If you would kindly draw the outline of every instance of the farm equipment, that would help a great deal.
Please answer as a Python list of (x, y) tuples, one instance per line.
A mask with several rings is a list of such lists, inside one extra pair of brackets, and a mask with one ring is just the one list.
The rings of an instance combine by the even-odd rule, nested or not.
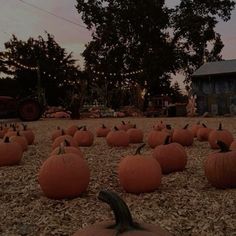
[(34, 97), (20, 98), (16, 98), (9, 96), (0, 96), (0, 118), (19, 118), (24, 121), (34, 121), (39, 119), (44, 111), (44, 106), (40, 104), (40, 103), (38, 99)]

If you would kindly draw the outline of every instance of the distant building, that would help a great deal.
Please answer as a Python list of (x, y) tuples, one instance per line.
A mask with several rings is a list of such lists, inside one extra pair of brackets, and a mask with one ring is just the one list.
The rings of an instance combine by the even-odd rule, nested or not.
[(222, 115), (231, 113), (232, 114), (236, 114), (236, 59), (232, 60), (228, 60), (215, 62), (211, 62), (203, 64), (200, 68), (195, 71), (192, 76), (192, 92), (197, 95), (197, 112), (201, 115), (205, 112), (209, 112), (215, 115)]

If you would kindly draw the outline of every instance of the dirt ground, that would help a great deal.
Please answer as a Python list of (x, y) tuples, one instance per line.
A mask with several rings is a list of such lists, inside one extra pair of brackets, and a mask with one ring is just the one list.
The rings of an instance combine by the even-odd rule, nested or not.
[[(117, 177), (116, 169), (121, 157), (134, 152), (138, 145), (131, 145), (127, 148), (112, 148), (108, 147), (104, 138), (96, 138), (92, 147), (81, 148), (89, 165), (91, 173), (91, 179), (87, 192), (77, 198), (68, 200), (49, 200), (43, 194), (37, 180), (38, 171), (42, 163), (48, 156), (51, 150), (51, 132), (58, 126), (66, 128), (72, 124), (87, 125), (88, 129), (95, 133), (95, 128), (103, 124), (111, 127), (121, 123), (121, 120), (130, 121), (135, 124), (144, 131), (146, 142), (147, 134), (157, 121), (161, 120), (175, 127), (183, 127), (186, 123), (193, 124), (199, 120), (205, 123), (210, 127), (217, 128), (219, 122), (223, 122), (223, 127), (231, 131), (236, 138), (236, 118), (232, 117), (223, 118), (219, 117), (216, 118), (128, 118), (120, 119), (116, 118), (69, 120), (46, 119), (34, 122), (28, 122), (28, 126), (33, 129), (36, 135), (35, 144), (30, 146), (28, 151), (24, 155), (20, 165), (8, 167), (0, 167), (0, 235), (6, 236), (24, 235), (45, 236), (56, 235), (60, 236), (73, 234), (78, 229), (94, 223), (113, 218), (110, 210), (107, 205), (98, 201), (96, 196), (100, 190), (105, 189), (116, 191), (128, 204), (134, 218), (141, 222), (157, 223), (174, 235), (181, 236), (193, 235), (222, 236), (231, 236), (236, 235), (236, 189), (218, 190), (211, 186), (204, 175), (203, 163), (208, 154), (212, 152), (207, 143), (195, 140), (193, 146), (186, 148), (188, 155), (188, 163), (185, 171), (163, 176), (161, 187), (154, 192), (137, 195), (127, 193), (120, 187)], [(146, 145), (143, 152), (151, 154), (152, 150)]]

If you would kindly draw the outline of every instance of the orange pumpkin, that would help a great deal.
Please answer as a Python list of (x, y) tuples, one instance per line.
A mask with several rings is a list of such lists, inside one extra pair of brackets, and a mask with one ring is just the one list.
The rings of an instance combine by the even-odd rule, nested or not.
[(130, 121), (126, 123), (123, 121), (122, 120), (122, 124), (121, 124), (116, 127), (120, 130), (122, 130), (126, 131), (134, 126), (130, 123)]
[(54, 141), (52, 145), (52, 149), (53, 151), (56, 147), (61, 146), (59, 145), (65, 141), (69, 142), (70, 144), (70, 146), (78, 147), (78, 145), (76, 141), (69, 135), (64, 135), (57, 137)]
[(231, 143), (230, 148), (230, 150), (236, 150), (236, 140), (235, 140)]
[(106, 137), (106, 141), (109, 146), (120, 147), (125, 147), (129, 146), (129, 136), (126, 131), (122, 130), (120, 130), (116, 127), (114, 127), (114, 130), (110, 131)]
[(230, 151), (227, 145), (221, 141), (217, 141), (217, 145), (221, 148), (220, 152), (211, 153), (207, 158), (205, 162), (205, 174), (208, 180), (214, 187), (219, 188), (235, 188), (236, 186), (236, 151)]
[(65, 153), (63, 145), (61, 145), (60, 153), (56, 155), (49, 156), (49, 157), (42, 165), (39, 171), (38, 178), (39, 183), (43, 192), (48, 198), (57, 199), (69, 198), (78, 197), (81, 193), (85, 192), (88, 186), (90, 178), (90, 173), (88, 165), (85, 159), (81, 158), (79, 155), (72, 153)]
[(92, 145), (94, 140), (94, 136), (92, 132), (88, 130), (87, 129), (85, 125), (83, 128), (84, 129), (78, 130), (76, 131), (73, 137), (73, 138), (77, 143), (78, 146), (87, 147)]
[(66, 131), (66, 135), (67, 134), (73, 137), (76, 131), (77, 131), (83, 128), (81, 125), (80, 127), (75, 125), (72, 125), (68, 127)]
[(168, 136), (168, 133), (166, 132), (153, 130), (149, 132), (147, 137), (147, 141), (148, 145), (152, 148), (154, 148), (159, 145), (164, 144), (165, 141), (167, 136)]
[(51, 135), (51, 140), (53, 141), (58, 137), (65, 134), (63, 130), (58, 126), (57, 126), (56, 130), (53, 131)]
[(141, 129), (137, 129), (136, 125), (134, 125), (134, 127), (129, 129), (128, 131), (127, 129), (127, 133), (129, 137), (129, 142), (132, 143), (142, 143), (143, 141), (143, 131)]
[(17, 164), (21, 161), (23, 155), (23, 151), (22, 148), (19, 143), (14, 142), (10, 142), (9, 137), (5, 137), (3, 141), (0, 142), (0, 166), (16, 165)]
[(180, 129), (179, 128), (175, 129), (174, 130), (172, 138), (173, 143), (174, 142), (176, 142), (184, 146), (190, 146), (192, 145), (194, 140), (194, 136), (192, 132), (193, 131), (191, 131), (187, 129), (188, 127), (188, 123), (184, 128)]
[(106, 127), (103, 123), (102, 127), (98, 127), (96, 130), (96, 136), (99, 137), (106, 137), (109, 132), (111, 131), (110, 128)]
[(26, 140), (27, 138), (28, 145), (32, 145), (34, 142), (35, 136), (33, 131), (26, 126), (28, 125), (22, 124), (23, 128), (24, 129), (20, 131), (20, 134), (25, 136)]
[(166, 126), (163, 121), (159, 121), (161, 122), (157, 122), (153, 127), (154, 130), (159, 131), (163, 130)]
[(197, 133), (198, 129), (202, 127), (202, 124), (201, 126), (200, 121), (199, 121), (195, 124), (194, 124), (190, 127), (190, 131), (193, 133), (194, 137), (197, 137)]
[(136, 151), (135, 155), (129, 155), (124, 157), (119, 164), (118, 168), (118, 172), (119, 182), (126, 192), (135, 193), (139, 193), (150, 192), (156, 190), (160, 186), (161, 182), (161, 177), (162, 177), (160, 164), (150, 155), (141, 155), (140, 151), (145, 144), (142, 144)]
[(212, 130), (213, 129), (209, 128), (204, 124), (202, 124), (202, 127), (198, 129), (197, 134), (197, 140), (200, 141), (208, 141), (208, 139), (209, 135)]
[(22, 148), (23, 151), (27, 151), (28, 147), (28, 143), (26, 138), (24, 137), (26, 136), (20, 135), (19, 131), (18, 130), (15, 136), (11, 136), (10, 138), (10, 142), (15, 142), (19, 143)]
[(209, 135), (208, 139), (210, 146), (212, 149), (216, 149), (221, 148), (217, 145), (217, 141), (221, 141), (225, 143), (228, 146), (230, 146), (233, 141), (233, 137), (232, 133), (227, 130), (223, 129), (222, 130), (222, 125), (220, 122), (219, 127), (217, 130), (212, 130)]
[(170, 236), (171, 234), (164, 230), (158, 225), (155, 225), (144, 223), (135, 222), (133, 219), (128, 207), (124, 201), (116, 193), (109, 191), (100, 191), (99, 196), (98, 194), (98, 199), (108, 204), (111, 208), (115, 217), (115, 223), (111, 222), (102, 222), (77, 231), (72, 236), (113, 236), (115, 235), (123, 236)]
[(159, 163), (161, 167), (163, 175), (164, 174), (168, 174), (172, 172), (178, 171), (182, 171), (184, 170), (187, 163), (187, 154), (184, 148), (181, 144), (177, 143), (171, 143), (169, 142), (170, 136), (168, 136), (165, 141), (165, 143), (166, 144), (155, 147), (155, 148), (152, 155)]

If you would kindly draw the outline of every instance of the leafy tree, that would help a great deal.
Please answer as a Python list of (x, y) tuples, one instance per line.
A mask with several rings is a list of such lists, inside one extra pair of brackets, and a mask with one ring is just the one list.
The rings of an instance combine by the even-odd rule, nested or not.
[[(142, 0), (138, 1), (132, 0), (77, 0), (76, 7), (88, 29), (92, 31), (92, 40), (88, 44), (83, 54), (86, 64), (86, 70), (91, 73), (91, 78), (94, 76), (93, 71), (105, 71), (109, 76), (109, 73), (117, 72), (118, 76), (109, 77), (111, 88), (116, 83), (121, 83), (125, 78), (120, 75), (128, 71), (143, 69), (143, 73), (131, 78), (142, 86), (146, 86), (145, 104), (147, 104), (148, 94), (153, 95), (164, 93), (166, 90), (170, 92), (170, 81), (171, 75), (182, 71), (186, 76), (187, 83), (193, 71), (203, 63), (205, 58), (211, 61), (222, 59), (220, 53), (223, 47), (220, 35), (215, 31), (215, 27), (219, 19), (226, 21), (230, 19), (230, 15), (235, 6), (235, 1), (231, 0), (181, 0), (179, 5), (172, 9), (167, 8), (164, 0)], [(213, 46), (211, 50), (208, 46), (211, 43)]]
[[(26, 41), (19, 40), (14, 34), (8, 42), (5, 43), (6, 52), (1, 52), (0, 57), (1, 71), (12, 76), (18, 84), (20, 94), (25, 97), (32, 94), (41, 86), (45, 89), (46, 99), (49, 105), (58, 105), (60, 98), (64, 98), (66, 90), (65, 88), (69, 86), (68, 84), (75, 83), (81, 74), (77, 65), (75, 65), (75, 61), (72, 57), (72, 53), (68, 54), (63, 47), (62, 49), (55, 40), (53, 36), (47, 33), (47, 39), (45, 40), (40, 36), (36, 39), (30, 38)], [(40, 69), (36, 69), (37, 66)]]
[(187, 102), (187, 96), (183, 95), (183, 93), (181, 91), (179, 83), (176, 81), (171, 87), (171, 91), (170, 96), (172, 100), (173, 103), (178, 103)]

